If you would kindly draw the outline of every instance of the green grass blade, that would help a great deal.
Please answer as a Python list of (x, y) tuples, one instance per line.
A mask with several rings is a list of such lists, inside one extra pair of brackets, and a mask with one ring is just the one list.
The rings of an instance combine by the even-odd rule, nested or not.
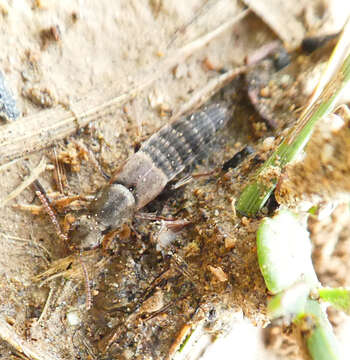
[[(317, 100), (314, 95), (297, 122), (277, 149), (258, 171), (253, 182), (247, 185), (238, 199), (236, 205), (236, 210), (240, 213), (247, 216), (254, 216), (264, 205), (266, 201), (274, 189), (278, 180), (276, 177), (276, 171), (271, 175), (271, 179), (267, 180), (270, 171), (273, 167), (282, 170), (285, 165), (294, 160), (303, 149), (311, 136), (315, 123), (332, 111), (337, 100), (345, 86), (347, 85), (350, 79), (350, 21), (344, 28), (343, 33), (332, 55), (327, 68), (334, 67), (333, 60), (339, 62), (338, 52), (342, 54), (342, 62), (321, 91), (318, 86), (315, 92), (318, 94)], [(330, 77), (329, 71), (326, 71), (324, 76)], [(320, 83), (325, 83), (324, 78), (321, 78)]]

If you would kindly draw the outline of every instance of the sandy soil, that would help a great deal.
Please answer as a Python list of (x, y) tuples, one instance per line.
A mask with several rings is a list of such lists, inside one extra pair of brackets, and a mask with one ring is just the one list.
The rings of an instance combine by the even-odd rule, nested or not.
[[(24, 120), (42, 116), (47, 129), (32, 154), (26, 155), (31, 139), (19, 140), (14, 136), (17, 126), (10, 123), (8, 137), (25, 156), (8, 166), (7, 153), (0, 160), (0, 199), (5, 199), (44, 158), (47, 166), (38, 178), (50, 198), (78, 195), (85, 197), (92, 194), (106, 182), (99, 168), (111, 175), (137, 147), (139, 143), (168, 121), (178, 109), (213, 78), (244, 63), (244, 59), (264, 44), (276, 39), (276, 35), (255, 14), (250, 14), (187, 58), (181, 55), (175, 64), (167, 68), (163, 63), (185, 45), (215, 29), (242, 11), (242, 6), (231, 0), (209, 1), (192, 0), (182, 1), (61, 1), (29, 1), (0, 1), (0, 42), (2, 46), (0, 65), (8, 85), (14, 93), (21, 115), (18, 127), (26, 125)], [(123, 317), (114, 313), (131, 305), (126, 301), (128, 288), (117, 289), (126, 278), (137, 300), (160, 273), (167, 270), (168, 298), (175, 304), (174, 293), (188, 294), (197, 291), (184, 276), (178, 281), (177, 267), (181, 265), (156, 251), (154, 238), (159, 233), (160, 223), (147, 220), (136, 220), (131, 247), (127, 241), (128, 234), (119, 234), (122, 243), (111, 246), (110, 252), (92, 251), (87, 254), (71, 253), (44, 211), (36, 216), (21, 205), (33, 205), (32, 212), (40, 205), (32, 187), (28, 187), (0, 209), (0, 318), (4, 341), (0, 341), (0, 357), (7, 359), (25, 358), (20, 350), (26, 349), (27, 357), (33, 359), (99, 359), (109, 333)], [(232, 178), (243, 184), (254, 169), (254, 164), (242, 169), (240, 175), (232, 171), (225, 176), (204, 177), (175, 192), (170, 190), (145, 210), (165, 216), (185, 216), (195, 226), (180, 235), (178, 255), (185, 257), (198, 280), (198, 292), (206, 300), (193, 298), (187, 303), (179, 301), (179, 305), (149, 320), (146, 315), (153, 312), (145, 307), (140, 314), (148, 320), (123, 331), (122, 336), (149, 344), (144, 347), (131, 345), (122, 351), (111, 349), (115, 359), (165, 359), (179, 333), (193, 319), (185, 316), (198, 310), (202, 301), (217, 312), (219, 320), (211, 330), (212, 337), (219, 335), (229, 322), (223, 321), (229, 310), (237, 315), (236, 323), (240, 324), (242, 313), (255, 325), (265, 325), (266, 290), (257, 265), (254, 234), (255, 222), (242, 219), (232, 220), (232, 202), (241, 189), (232, 183)], [(227, 160), (247, 142), (261, 149), (261, 160), (265, 155), (261, 139), (274, 135), (291, 124), (294, 119), (293, 110), (302, 104), (308, 94), (305, 86), (307, 75), (318, 61), (326, 58), (322, 55), (310, 60), (300, 59), (284, 73), (277, 75), (269, 86), (277, 92), (269, 106), (278, 113), (277, 130), (270, 129), (248, 102), (243, 78), (236, 79), (222, 96), (235, 105), (235, 122), (215, 141), (209, 155), (189, 170), (204, 174)], [(228, 288), (208, 274), (203, 276), (196, 252), (203, 239), (208, 240), (203, 248), (209, 252), (203, 268), (211, 264), (221, 265), (232, 277)], [(93, 113), (87, 126), (81, 127), (86, 112), (135, 88), (145, 78), (153, 82), (126, 101), (108, 107), (106, 111)], [(63, 140), (52, 129), (62, 114), (72, 117), (73, 131)], [(61, 259), (60, 269), (66, 273), (41, 285), (35, 278)], [(348, 256), (342, 246), (347, 240), (347, 232), (341, 228), (332, 234), (341, 240), (337, 253), (343, 265)], [(304, 14), (306, 19), (302, 24), (305, 32), (317, 22), (315, 1)], [(225, 245), (222, 234), (230, 233), (248, 240), (243, 244)], [(60, 218), (81, 204), (76, 202), (65, 208), (56, 206)], [(296, 350), (293, 342), (294, 350), (280, 352), (280, 358), (284, 359)], [(330, 286), (335, 278), (321, 271)], [(336, 284), (347, 285), (345, 272)], [(90, 311), (86, 309), (90, 292), (93, 299)], [(254, 353), (252, 359), (261, 359), (263, 355)], [(85, 270), (90, 284), (87, 292)], [(117, 309), (111, 315), (107, 307)], [(214, 290), (207, 291), (208, 281)], [(263, 352), (261, 340), (257, 346)]]

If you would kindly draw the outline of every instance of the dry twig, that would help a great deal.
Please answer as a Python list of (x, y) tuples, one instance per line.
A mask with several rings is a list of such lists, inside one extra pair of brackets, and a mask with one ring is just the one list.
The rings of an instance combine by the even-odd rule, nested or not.
[[(49, 146), (56, 141), (64, 138), (72, 134), (78, 129), (85, 127), (90, 122), (101, 118), (106, 114), (110, 113), (111, 109), (116, 109), (132, 99), (143, 90), (152, 84), (163, 74), (217, 37), (230, 28), (246, 16), (250, 10), (245, 10), (235, 17), (222, 24), (214, 30), (195, 40), (181, 48), (173, 52), (147, 71), (139, 73), (134, 79), (132, 83), (126, 82), (123, 87), (117, 86), (106, 89), (97, 89), (93, 91), (85, 98), (69, 106), (63, 107), (62, 106), (47, 110), (35, 115), (26, 117), (19, 120), (14, 123), (2, 126), (0, 130), (0, 164), (13, 160), (13, 159)], [(123, 83), (121, 80), (115, 83), (118, 84)]]
[(22, 339), (24, 338), (17, 335), (13, 328), (9, 325), (2, 316), (0, 319), (0, 335), (1, 339), (9, 344), (19, 352), (34, 360), (60, 360), (61, 358), (56, 354), (51, 353), (46, 349), (44, 348), (42, 342), (40, 346), (33, 345), (35, 344), (28, 341)]

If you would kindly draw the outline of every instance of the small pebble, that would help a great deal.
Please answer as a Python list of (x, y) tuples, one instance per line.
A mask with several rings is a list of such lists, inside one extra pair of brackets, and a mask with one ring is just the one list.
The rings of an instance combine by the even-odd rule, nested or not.
[(27, 97), (34, 104), (43, 108), (48, 108), (52, 107), (57, 104), (57, 98), (53, 91), (51, 89), (45, 88), (32, 87), (23, 91), (23, 96)]
[(274, 146), (274, 142), (275, 138), (273, 137), (268, 137), (266, 138), (265, 138), (262, 145), (263, 145), (262, 149), (265, 151), (271, 150)]
[(321, 154), (321, 160), (323, 165), (325, 165), (331, 162), (334, 158), (334, 150), (332, 145), (330, 144), (324, 144)]
[(6, 120), (7, 121), (11, 121), (16, 120), (19, 115), (19, 112), (16, 106), (16, 102), (11, 92), (8, 88), (5, 83), (5, 80), (2, 72), (0, 70), (0, 118), (2, 118)]
[(222, 267), (216, 267), (209, 265), (208, 264), (208, 268), (213, 275), (221, 282), (227, 281), (228, 279), (227, 275), (226, 274), (221, 268)]
[(283, 74), (285, 75), (282, 75), (280, 79), (280, 83), (283, 88), (287, 88), (289, 84), (291, 79), (289, 75), (287, 74)]
[(269, 87), (265, 87), (261, 89), (260, 92), (260, 96), (264, 97), (268, 98), (266, 97), (270, 97), (270, 91)]
[(186, 77), (187, 73), (187, 66), (185, 64), (181, 63), (174, 68), (173, 73), (173, 74), (176, 79), (180, 79)]
[(76, 326), (80, 324), (81, 322), (81, 320), (79, 316), (78, 311), (74, 310), (73, 310), (69, 312), (68, 311), (66, 318), (67, 316), (67, 320), (70, 326)]
[(235, 247), (236, 243), (236, 239), (231, 236), (226, 236), (224, 242), (225, 240), (225, 247), (228, 251), (229, 250)]

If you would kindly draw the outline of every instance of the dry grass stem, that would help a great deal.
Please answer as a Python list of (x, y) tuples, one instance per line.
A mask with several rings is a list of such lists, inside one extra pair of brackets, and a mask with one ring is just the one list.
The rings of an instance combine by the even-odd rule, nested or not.
[[(89, 93), (87, 97), (82, 99), (76, 103), (57, 107), (39, 113), (32, 116), (28, 116), (10, 124), (2, 126), (0, 130), (0, 163), (5, 163), (24, 155), (52, 145), (56, 141), (62, 139), (72, 134), (77, 130), (84, 127), (90, 122), (102, 118), (105, 114), (110, 113), (111, 109), (116, 109), (132, 99), (143, 90), (155, 82), (160, 76), (168, 71), (177, 64), (185, 60), (189, 56), (229, 29), (235, 24), (244, 18), (249, 12), (249, 10), (245, 10), (235, 17), (220, 25), (216, 29), (193, 41), (181, 48), (171, 53), (158, 63), (146, 71), (140, 73), (135, 77), (133, 81), (126, 81), (123, 86), (117, 86), (104, 89), (99, 88)], [(115, 82), (118, 84), (123, 83), (123, 80)]]
[(25, 189), (35, 181), (40, 175), (40, 174), (46, 170), (46, 162), (44, 158), (43, 157), (37, 167), (33, 169), (28, 177), (15, 189), (4, 199), (0, 201), (0, 208), (4, 207), (9, 201), (15, 198)]

